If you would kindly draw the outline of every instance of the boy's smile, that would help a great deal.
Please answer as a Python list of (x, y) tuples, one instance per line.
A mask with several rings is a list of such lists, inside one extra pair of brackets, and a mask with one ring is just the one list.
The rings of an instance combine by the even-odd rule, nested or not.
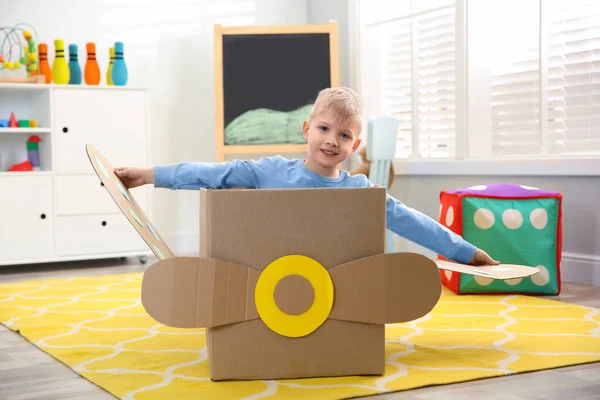
[(360, 143), (359, 134), (359, 123), (355, 121), (339, 121), (339, 119), (333, 112), (327, 112), (318, 115), (309, 122), (305, 121), (303, 128), (303, 136), (308, 142), (308, 152), (305, 165), (310, 169), (323, 176), (330, 177), (335, 177), (339, 176), (338, 166), (348, 158), (350, 154), (356, 150)]

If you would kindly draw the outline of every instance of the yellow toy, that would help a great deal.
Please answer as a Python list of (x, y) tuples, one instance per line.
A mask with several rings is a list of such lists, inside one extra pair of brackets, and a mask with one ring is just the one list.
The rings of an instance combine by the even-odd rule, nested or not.
[[(23, 30), (19, 25), (27, 25), (35, 32), (34, 28), (26, 24), (19, 24), (12, 27), (0, 27), (0, 29), (5, 35), (0, 45), (0, 70), (6, 69), (11, 71), (25, 68), (27, 72), (27, 77), (38, 76), (39, 68), (38, 60), (39, 58), (34, 37), (29, 30)], [(23, 39), (19, 36), (18, 32), (21, 32)]]

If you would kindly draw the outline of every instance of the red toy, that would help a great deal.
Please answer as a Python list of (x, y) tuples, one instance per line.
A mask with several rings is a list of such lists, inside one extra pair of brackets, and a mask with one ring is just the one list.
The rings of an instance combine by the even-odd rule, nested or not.
[(9, 172), (18, 172), (29, 171), (33, 171), (33, 167), (30, 161), (28, 160), (18, 164), (14, 164), (9, 170)]

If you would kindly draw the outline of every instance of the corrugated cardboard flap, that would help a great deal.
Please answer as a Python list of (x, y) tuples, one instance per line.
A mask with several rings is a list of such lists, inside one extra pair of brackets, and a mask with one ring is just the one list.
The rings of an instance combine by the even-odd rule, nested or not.
[(534, 275), (540, 272), (540, 268), (521, 265), (511, 264), (488, 265), (482, 266), (472, 266), (444, 260), (437, 259), (433, 261), (437, 264), (439, 269), (452, 271), (470, 275), (479, 276), (499, 280), (522, 278)]
[[(537, 268), (517, 266), (497, 266), (473, 267), (455, 263), (435, 261), (417, 253), (393, 253), (371, 256), (344, 263), (328, 271), (333, 283), (334, 299), (329, 318), (347, 321), (380, 324), (406, 322), (422, 317), (435, 306), (441, 293), (439, 269), (449, 269), (465, 273), (474, 273), (497, 279), (510, 279), (506, 277), (531, 275), (539, 271)], [(259, 318), (255, 300), (255, 289), (261, 275), (260, 271), (244, 266), (219, 260), (194, 257), (176, 257), (156, 262), (146, 270), (142, 284), (142, 303), (152, 317), (165, 325), (182, 328), (215, 327)], [(310, 290), (307, 302), (305, 286), (301, 279), (291, 279), (277, 295), (280, 306), (285, 303), (287, 309), (294, 309), (294, 302), (302, 303), (300, 309), (304, 309), (311, 304)], [(275, 292), (266, 295), (275, 297)]]
[(335, 267), (330, 271), (336, 291), (335, 302), (329, 318), (360, 322), (381, 324), (406, 322), (422, 317), (432, 309), (439, 299), (441, 292), (441, 284), (439, 278), (439, 271), (435, 263), (430, 259), (422, 255), (414, 253), (391, 253), (364, 258)]
[(175, 257), (156, 262), (145, 271), (142, 284), (142, 303), (149, 314), (157, 321), (168, 326), (183, 328), (194, 328), (209, 327), (244, 321), (259, 318), (254, 303), (254, 291), (260, 272), (250, 268), (218, 260), (194, 257)]

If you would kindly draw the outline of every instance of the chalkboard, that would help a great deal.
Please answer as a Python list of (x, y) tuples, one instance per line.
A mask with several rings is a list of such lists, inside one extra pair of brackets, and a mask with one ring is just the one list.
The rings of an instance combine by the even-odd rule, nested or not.
[(217, 102), (217, 129), (223, 129), (217, 134), (218, 146), (247, 146), (304, 144), (305, 140), (302, 136), (302, 122), (307, 119), (313, 104), (320, 90), (337, 85), (337, 57), (337, 42), (332, 43), (331, 29), (337, 29), (337, 24), (327, 25), (320, 31), (313, 26), (308, 26), (304, 29), (299, 28), (295, 31), (289, 27), (278, 32), (277, 27), (267, 27), (250, 29), (246, 32), (235, 31), (227, 33), (227, 28), (222, 27), (220, 40), (215, 40), (215, 46), (220, 46), (215, 53), (221, 59), (216, 61), (216, 68), (221, 69), (215, 75), (220, 82), (216, 82)]

